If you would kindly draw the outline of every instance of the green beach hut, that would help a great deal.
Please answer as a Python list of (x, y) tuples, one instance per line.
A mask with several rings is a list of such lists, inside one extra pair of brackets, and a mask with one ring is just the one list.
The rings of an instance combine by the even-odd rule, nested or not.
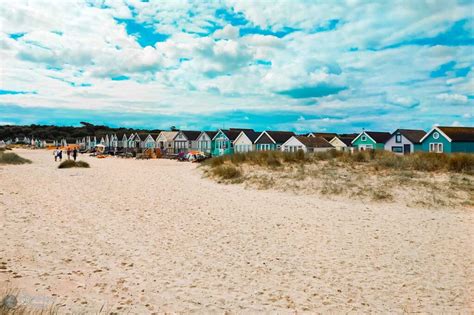
[(239, 135), (243, 131), (253, 131), (253, 129), (242, 129), (230, 128), (229, 130), (223, 129), (219, 129), (216, 135), (212, 138), (211, 145), (211, 156), (218, 156), (230, 154), (234, 154), (234, 147), (233, 142)]
[(386, 132), (362, 131), (352, 142), (352, 146), (359, 150), (365, 150), (369, 149), (380, 150), (384, 150), (385, 143), (390, 139), (391, 135), (390, 133)]
[(474, 153), (474, 127), (451, 127), (437, 126), (430, 130), (421, 140), (422, 148), (424, 152), (447, 153), (454, 153), (459, 152), (470, 153)]

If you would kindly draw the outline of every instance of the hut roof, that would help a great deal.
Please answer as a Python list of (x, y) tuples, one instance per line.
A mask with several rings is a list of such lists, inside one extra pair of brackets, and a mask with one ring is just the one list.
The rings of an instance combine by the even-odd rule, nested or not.
[(296, 138), (297, 139), (307, 147), (318, 148), (328, 148), (333, 147), (326, 139), (320, 136), (315, 137), (299, 136), (295, 136)]

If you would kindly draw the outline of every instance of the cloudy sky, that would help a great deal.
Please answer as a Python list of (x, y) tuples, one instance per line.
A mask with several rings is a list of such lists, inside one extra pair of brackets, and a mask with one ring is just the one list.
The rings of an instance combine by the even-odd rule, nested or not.
[(326, 1), (187, 1), (182, 0), (148, 1), (128, 0), (52, 1), (0, 0), (0, 124), (47, 124), (76, 125), (81, 121), (118, 126), (165, 128), (173, 125), (188, 129), (202, 129), (226, 127), (253, 127), (257, 129), (285, 129), (297, 131), (358, 131), (362, 128), (389, 131), (399, 127), (428, 129), (433, 125), (474, 125), (474, 6), (471, 1), (453, 0), (373, 1), (366, 0)]

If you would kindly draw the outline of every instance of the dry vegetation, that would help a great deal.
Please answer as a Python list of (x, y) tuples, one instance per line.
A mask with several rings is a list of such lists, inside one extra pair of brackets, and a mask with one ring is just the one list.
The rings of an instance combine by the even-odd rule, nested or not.
[(31, 163), (31, 161), (27, 159), (21, 157), (15, 153), (11, 152), (6, 152), (6, 150), (2, 149), (0, 149), (0, 165), (3, 164), (7, 164), (18, 165), (22, 164)]
[(5, 289), (0, 296), (0, 315), (49, 315), (58, 314), (58, 305), (52, 303), (48, 305), (43, 305), (37, 301), (32, 297), (26, 296), (22, 296), (19, 290), (11, 289)]
[(58, 168), (62, 169), (63, 168), (89, 168), (90, 166), (87, 162), (81, 161), (66, 160), (62, 162), (61, 162)]
[(205, 173), (220, 182), (231, 183), (243, 183), (248, 186), (260, 189), (275, 189), (285, 191), (293, 191), (298, 194), (318, 194), (388, 202), (400, 201), (410, 205), (416, 204), (424, 206), (474, 206), (474, 154), (450, 154), (418, 153), (402, 157), (386, 151), (362, 151), (351, 154), (333, 150), (328, 152), (308, 154), (302, 152), (288, 153), (275, 151), (255, 152), (216, 157), (205, 162)]

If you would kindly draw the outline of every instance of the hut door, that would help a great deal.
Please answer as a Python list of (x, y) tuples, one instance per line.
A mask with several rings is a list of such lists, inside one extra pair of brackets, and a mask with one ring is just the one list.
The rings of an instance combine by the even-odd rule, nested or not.
[(410, 154), (411, 149), (410, 144), (404, 144), (404, 154)]

